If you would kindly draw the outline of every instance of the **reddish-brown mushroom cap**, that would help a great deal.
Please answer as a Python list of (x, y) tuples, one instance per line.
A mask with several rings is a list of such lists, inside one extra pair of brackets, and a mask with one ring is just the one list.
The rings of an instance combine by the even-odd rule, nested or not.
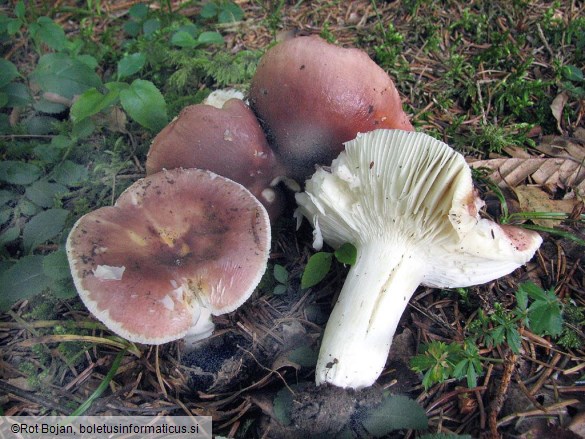
[(269, 187), (272, 181), (281, 175), (282, 169), (279, 165), (273, 152), (270, 148), (260, 125), (254, 114), (244, 102), (238, 99), (230, 99), (220, 108), (203, 104), (189, 106), (183, 109), (177, 118), (164, 128), (155, 138), (148, 153), (146, 164), (146, 170), (149, 175), (165, 169), (186, 168), (206, 169), (244, 185), (250, 191), (265, 205), (273, 219), (279, 214), (282, 207), (282, 195), (277, 189)]
[(242, 304), (253, 292), (265, 270), (270, 244), (270, 225), (265, 208), (241, 185), (207, 171), (195, 169), (175, 169), (154, 174), (136, 182), (121, 195), (114, 206), (101, 208), (80, 218), (71, 231), (67, 241), (67, 252), (76, 288), (88, 309), (111, 330), (131, 341), (150, 344), (160, 344), (183, 337), (197, 322), (204, 307), (216, 315), (232, 311)]
[(403, 111), (399, 95), (392, 81), (385, 71), (360, 50), (342, 48), (329, 43), (317, 36), (292, 38), (271, 48), (262, 58), (252, 80), (249, 97), (251, 106), (265, 128), (270, 142), (282, 162), (292, 171), (289, 175), (298, 179), (303, 179), (313, 174), (315, 164), (328, 165), (343, 149), (343, 143), (352, 139), (360, 132), (367, 132), (380, 128), (414, 130), (407, 116)]

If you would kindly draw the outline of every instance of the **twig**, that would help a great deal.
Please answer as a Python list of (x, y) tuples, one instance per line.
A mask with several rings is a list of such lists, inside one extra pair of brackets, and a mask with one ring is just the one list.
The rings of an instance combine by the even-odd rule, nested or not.
[(23, 399), (39, 405), (44, 408), (50, 408), (64, 414), (69, 414), (69, 410), (66, 409), (58, 404), (54, 403), (52, 400), (41, 397), (36, 394), (22, 389), (12, 385), (4, 381), (0, 380), (0, 392), (3, 392), (7, 394), (13, 394)]
[(551, 57), (552, 58), (554, 59), (555, 57), (554, 53), (548, 43), (548, 42), (540, 25), (540, 23), (536, 23), (538, 34), (540, 38)]
[(495, 396), (490, 404), (488, 421), (489, 429), (489, 437), (492, 439), (498, 439), (501, 437), (498, 431), (498, 426), (497, 417), (505, 401), (507, 392), (516, 363), (516, 355), (509, 351), (505, 358), (504, 369), (500, 385)]

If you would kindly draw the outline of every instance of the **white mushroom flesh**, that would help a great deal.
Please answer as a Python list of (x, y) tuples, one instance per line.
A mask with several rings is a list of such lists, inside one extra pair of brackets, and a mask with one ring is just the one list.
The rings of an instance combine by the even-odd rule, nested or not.
[(480, 217), (478, 211), (482, 203), (474, 192), (470, 169), (461, 155), (445, 144), (425, 134), (398, 130), (375, 130), (346, 143), (346, 148), (332, 164), (330, 170), (319, 169), (307, 183), (305, 192), (296, 195), (299, 210), (319, 231), (315, 233), (335, 249), (346, 242), (354, 244), (358, 252), (356, 263), (352, 266), (325, 329), (316, 370), (316, 384), (329, 383), (342, 387), (360, 388), (372, 385), (384, 368), (394, 334), (407, 303), (419, 284), (435, 287), (462, 287), (484, 283), (510, 273), (532, 258), (542, 240), (538, 234), (511, 226), (501, 226)]

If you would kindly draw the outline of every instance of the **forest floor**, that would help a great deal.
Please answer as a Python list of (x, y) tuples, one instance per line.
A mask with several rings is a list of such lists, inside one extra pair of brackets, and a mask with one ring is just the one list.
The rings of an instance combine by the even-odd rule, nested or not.
[[(5, 304), (0, 319), (0, 411), (5, 416), (82, 413), (86, 415), (212, 415), (214, 434), (229, 437), (420, 437), (425, 434), (446, 433), (476, 437), (585, 437), (585, 287), (583, 194), (585, 190), (585, 4), (580, 1), (351, 1), (237, 1), (236, 22), (202, 16), (200, 2), (152, 1), (145, 13), (135, 7), (139, 2), (110, 0), (79, 2), (64, 0), (28, 8), (16, 32), (9, 31), (6, 20), (18, 18), (18, 4), (0, 6), (1, 57), (17, 66), (21, 79), (0, 80), (0, 96), (9, 81), (22, 82), (36, 102), (11, 105), (12, 94), (0, 108), (0, 158), (5, 162), (31, 164), (41, 170), (32, 180), (28, 167), (22, 180), (1, 176), (0, 280), (6, 283), (15, 270), (58, 259), (68, 230), (81, 214), (113, 202), (128, 185), (144, 175), (145, 155), (157, 129), (144, 129), (139, 113), (121, 121), (107, 112), (89, 128), (70, 122), (68, 110), (52, 113), (33, 84), (40, 55), (60, 51), (70, 56), (91, 55), (100, 79), (112, 78), (124, 53), (144, 54), (146, 61), (121, 79), (149, 79), (163, 93), (170, 121), (186, 105), (198, 103), (213, 89), (231, 86), (246, 91), (258, 58), (272, 43), (296, 35), (318, 35), (340, 46), (361, 48), (394, 79), (405, 109), (417, 131), (427, 132), (454, 147), (475, 167), (490, 168), (490, 172), (473, 174), (480, 194), (486, 202), (485, 217), (538, 230), (544, 241), (533, 260), (509, 275), (480, 286), (450, 290), (419, 287), (401, 319), (384, 372), (373, 387), (357, 391), (314, 385), (314, 367), (321, 334), (348, 269), (336, 261), (323, 281), (307, 290), (300, 287), (302, 273), (313, 251), (311, 229), (305, 222), (297, 232), (292, 205), (275, 225), (268, 271), (254, 295), (237, 312), (215, 317), (216, 331), (192, 353), (185, 355), (180, 341), (154, 347), (125, 342), (96, 321), (77, 297), (66, 274), (49, 275), (39, 295), (23, 293)], [(194, 55), (168, 42), (179, 21), (221, 34), (224, 41)], [(422, 408), (429, 424), (426, 429), (417, 428), (415, 420), (392, 424), (384, 410), (397, 394)], [(59, 234), (38, 239), (28, 225), (39, 212), (66, 210)], [(53, 174), (63, 161), (72, 162), (68, 176), (50, 182), (68, 190), (64, 194), (53, 192), (48, 202), (30, 195), (36, 180)], [(223, 75), (221, 52), (233, 57), (245, 51), (254, 60), (232, 76)], [(64, 33), (64, 39), (84, 42), (62, 49), (58, 32), (40, 18), (47, 15)], [(535, 285), (527, 309), (518, 302), (525, 285)], [(202, 69), (192, 60), (208, 54), (213, 61)], [(233, 3), (212, 0), (219, 14)], [(83, 185), (67, 180), (72, 173), (78, 173)], [(71, 105), (55, 98), (50, 104)], [(57, 158), (46, 152), (55, 146)], [(454, 369), (466, 366), (464, 375)]]

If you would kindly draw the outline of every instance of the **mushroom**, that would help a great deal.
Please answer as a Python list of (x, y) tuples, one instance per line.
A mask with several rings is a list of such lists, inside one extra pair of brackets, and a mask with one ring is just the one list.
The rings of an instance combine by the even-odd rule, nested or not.
[(209, 170), (239, 183), (246, 187), (264, 204), (273, 220), (277, 218), (284, 206), (283, 195), (278, 187), (274, 187), (270, 184), (284, 172), (269, 146), (257, 119), (247, 105), (241, 99), (228, 99), (221, 108), (203, 104), (192, 105), (183, 109), (177, 118), (164, 128), (154, 139), (147, 156), (146, 169), (148, 175), (158, 172), (164, 169), (185, 168), (196, 168)]
[(387, 73), (359, 49), (338, 47), (316, 36), (303, 36), (284, 41), (267, 51), (261, 59), (251, 83), (249, 95), (250, 105), (262, 123), (272, 147), (289, 170), (289, 176), (302, 181), (313, 173), (315, 164), (328, 165), (343, 149), (343, 143), (352, 139), (360, 132), (367, 132), (379, 128), (414, 129), (403, 110), (399, 94)]
[(398, 130), (377, 130), (359, 136), (345, 145), (345, 150), (334, 160), (330, 169), (321, 168), (307, 181), (305, 192), (296, 195), (299, 211), (316, 227), (316, 234), (335, 249), (347, 241), (357, 247), (357, 262), (351, 267), (325, 329), (316, 368), (316, 384), (329, 383), (341, 387), (359, 388), (372, 385), (383, 370), (399, 320), (411, 296), (420, 284), (436, 288), (463, 287), (485, 283), (507, 274), (529, 261), (543, 240), (537, 233), (513, 226), (502, 226), (480, 217), (479, 210), (483, 204), (474, 190), (470, 170), (463, 157), (445, 144), (425, 134)]
[(191, 341), (208, 336), (214, 328), (210, 316), (231, 312), (240, 306), (253, 292), (265, 270), (270, 246), (270, 225), (265, 208), (251, 193), (239, 184), (207, 171), (195, 169), (175, 169), (154, 174), (137, 181), (121, 194), (114, 206), (100, 208), (83, 216), (76, 222), (67, 239), (66, 250), (76, 288), (87, 308), (113, 332), (131, 341), (147, 344), (161, 344), (187, 336)]

